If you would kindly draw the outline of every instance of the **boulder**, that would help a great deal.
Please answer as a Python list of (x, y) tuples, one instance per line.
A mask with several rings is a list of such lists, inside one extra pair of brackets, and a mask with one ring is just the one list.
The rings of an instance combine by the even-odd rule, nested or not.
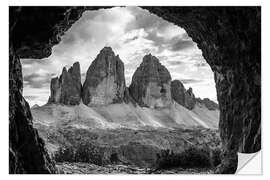
[(89, 105), (105, 105), (115, 103), (119, 103), (124, 102), (125, 89), (126, 89), (124, 73), (124, 64), (121, 60), (118, 55), (115, 55), (111, 47), (104, 47), (100, 52), (87, 70), (86, 79), (83, 85), (82, 94), (82, 99), (84, 104)]
[(149, 54), (144, 56), (143, 60), (139, 67), (136, 70), (132, 78), (131, 86), (130, 84), (129, 88), (129, 92), (132, 97), (140, 106), (144, 106), (152, 108), (161, 107), (168, 107), (171, 103), (171, 76), (169, 72), (166, 67), (162, 65), (156, 57)]

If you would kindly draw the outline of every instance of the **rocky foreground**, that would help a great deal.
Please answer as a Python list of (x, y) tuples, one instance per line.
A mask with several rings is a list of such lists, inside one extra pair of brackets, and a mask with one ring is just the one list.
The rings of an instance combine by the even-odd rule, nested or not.
[(57, 163), (56, 166), (58, 169), (58, 173), (63, 174), (199, 174), (213, 174), (213, 169), (211, 168), (196, 168), (184, 169), (180, 167), (176, 168), (159, 170), (155, 170), (150, 168), (140, 168), (135, 166), (121, 165), (113, 165), (99, 166), (94, 164), (84, 163), (71, 163), (65, 162), (67, 163)]
[(144, 168), (155, 168), (160, 159), (170, 157), (171, 153), (177, 157), (189, 155), (190, 149), (196, 151), (193, 153), (201, 153), (201, 151), (205, 151), (203, 156), (207, 156), (207, 160), (211, 163), (214, 150), (221, 148), (221, 143), (218, 131), (213, 129), (208, 129), (200, 127), (189, 129), (177, 128), (173, 129), (163, 128), (144, 127), (144, 129), (133, 129), (119, 128), (113, 129), (85, 128), (78, 126), (72, 126), (68, 123), (64, 124), (57, 124), (49, 125), (43, 124), (37, 121), (34, 121), (34, 126), (38, 129), (39, 133), (44, 140), (47, 148), (54, 159), (58, 162), (65, 162), (67, 161), (71, 163), (78, 162), (85, 162), (95, 164), (101, 166), (105, 166), (113, 164), (120, 164)]

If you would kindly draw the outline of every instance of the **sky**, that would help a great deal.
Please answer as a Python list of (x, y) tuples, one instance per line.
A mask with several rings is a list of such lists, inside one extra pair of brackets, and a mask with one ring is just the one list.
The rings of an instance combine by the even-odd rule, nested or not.
[(21, 59), (23, 73), (24, 83), (23, 95), (31, 106), (35, 104), (42, 105), (47, 103), (50, 93), (50, 80), (54, 77), (59, 76), (64, 66), (68, 67), (77, 61), (81, 64), (82, 83), (83, 83), (87, 69), (103, 47), (110, 46), (125, 64), (125, 75), (127, 87), (131, 82), (132, 76), (136, 69), (142, 61), (143, 56), (150, 53), (158, 58), (163, 65), (168, 69), (172, 77), (172, 80), (177, 79), (183, 83), (186, 89), (192, 87), (195, 97), (208, 98), (217, 102), (213, 73), (203, 57), (201, 51), (188, 35), (184, 29), (160, 18), (138, 7), (115, 7), (110, 9), (105, 9), (94, 11), (86, 11), (78, 21), (74, 23), (70, 29), (62, 36), (62, 40), (52, 48), (52, 54), (48, 58), (40, 59)]

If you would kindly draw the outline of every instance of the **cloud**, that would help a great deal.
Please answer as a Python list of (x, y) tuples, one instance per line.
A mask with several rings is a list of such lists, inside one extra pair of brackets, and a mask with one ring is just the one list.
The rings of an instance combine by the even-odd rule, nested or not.
[(21, 59), (22, 63), (22, 64), (27, 65), (31, 65), (35, 64), (42, 65), (47, 65), (51, 63), (48, 59), (44, 58), (46, 59)]
[(38, 96), (34, 96), (28, 95), (29, 96), (25, 96), (23, 97), (29, 100), (32, 101), (38, 98)]
[(204, 81), (200, 79), (180, 79), (180, 81), (184, 84), (198, 83), (200, 83)]
[(191, 40), (179, 39), (178, 41), (171, 45), (170, 50), (173, 51), (178, 51), (187, 49), (192, 48), (194, 47), (195, 43)]
[(208, 67), (208, 64), (205, 62), (198, 62), (194, 64), (194, 66), (201, 67)]
[(177, 61), (170, 61), (166, 62), (170, 65), (173, 66), (183, 65), (183, 62), (179, 60), (175, 60)]
[(49, 87), (37, 88), (24, 87), (23, 94), (23, 95), (28, 102), (29, 102), (30, 106), (33, 106), (34, 104), (43, 105), (47, 102), (49, 97), (50, 93)]
[(25, 75), (23, 78), (25, 84), (32, 88), (41, 88), (45, 86), (48, 86), (50, 82), (51, 78), (51, 76), (54, 74), (39, 74), (35, 72), (36, 73), (28, 74), (30, 75)]

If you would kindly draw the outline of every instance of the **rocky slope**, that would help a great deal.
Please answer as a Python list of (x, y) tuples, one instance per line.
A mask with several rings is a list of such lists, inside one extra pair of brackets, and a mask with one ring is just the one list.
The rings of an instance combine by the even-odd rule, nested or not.
[(152, 167), (156, 165), (158, 154), (163, 150), (169, 149), (175, 153), (180, 153), (189, 147), (208, 147), (212, 149), (220, 148), (221, 142), (219, 136), (218, 131), (199, 127), (190, 129), (186, 128), (176, 128), (172, 129), (164, 128), (156, 128), (148, 127), (137, 129), (116, 128), (114, 129), (110, 128), (102, 129), (96, 127), (90, 128), (91, 124), (78, 125), (83, 120), (79, 119), (74, 120), (80, 122), (69, 122), (68, 120), (64, 123), (60, 124), (50, 123), (45, 123), (41, 121), (35, 121), (34, 125), (39, 131), (42, 137), (46, 142), (46, 146), (52, 155), (58, 152), (60, 147), (65, 148), (69, 148), (75, 151), (79, 149), (83, 149), (87, 152), (87, 156), (94, 157), (87, 162), (100, 165), (117, 164), (127, 164), (142, 167)]
[(72, 67), (70, 67), (67, 71), (66, 67), (63, 68), (62, 73), (59, 78), (57, 77), (51, 79), (51, 87), (50, 85), (51, 94), (48, 101), (50, 103), (59, 103), (67, 105), (75, 105), (80, 103), (81, 99), (81, 87), (82, 89), (81, 81), (81, 77), (80, 66), (79, 62), (75, 62)]
[(182, 106), (176, 103), (172, 103), (171, 107), (159, 109), (153, 109), (144, 107), (136, 106), (130, 103), (128, 104), (123, 103), (119, 104), (113, 104), (105, 106), (96, 106), (88, 107), (82, 103), (75, 106), (66, 106), (54, 104), (49, 104), (36, 108), (31, 109), (33, 116), (36, 121), (49, 126), (61, 126), (67, 124), (71, 126), (85, 128), (115, 129), (119, 128), (138, 129), (143, 129), (148, 127), (155, 128), (166, 128), (170, 129), (175, 128), (187, 128), (202, 127), (206, 128), (217, 129), (218, 125), (219, 110), (210, 111), (205, 107), (196, 105), (193, 110), (189, 110)]
[(171, 89), (170, 91), (171, 85), (171, 76), (169, 72), (166, 67), (162, 65), (156, 57), (149, 54), (144, 56), (142, 62), (133, 75), (131, 85), (129, 86), (129, 90), (130, 94), (133, 98), (140, 106), (144, 106), (152, 108), (164, 107), (168, 107), (172, 103), (171, 96)]
[(82, 99), (85, 105), (105, 105), (113, 103), (120, 103), (124, 101), (124, 94), (126, 86), (125, 87), (124, 66), (123, 62), (120, 59), (118, 55), (116, 56), (110, 47), (104, 47), (100, 52), (92, 63), (87, 71), (86, 79), (83, 85), (82, 94)]
[(150, 168), (142, 168), (132, 165), (117, 165), (117, 164), (101, 166), (93, 164), (87, 163), (70, 163), (66, 162), (64, 163), (57, 163), (57, 168), (59, 169), (59, 173), (62, 174), (212, 174), (214, 173), (214, 169), (208, 168), (193, 168), (185, 169), (180, 167), (176, 168), (166, 169), (154, 170)]

